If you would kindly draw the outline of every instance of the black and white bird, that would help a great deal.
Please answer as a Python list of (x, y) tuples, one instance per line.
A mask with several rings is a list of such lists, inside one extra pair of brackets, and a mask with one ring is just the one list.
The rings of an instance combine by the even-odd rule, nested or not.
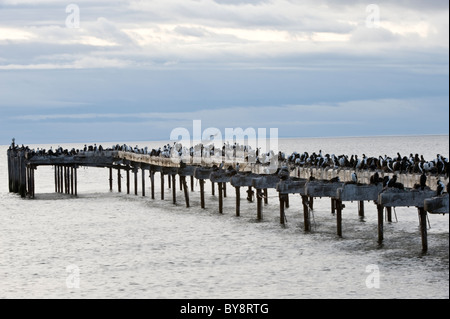
[(356, 183), (357, 183), (358, 179), (357, 175), (354, 171), (351, 176), (353, 182)]
[(393, 175), (391, 179), (389, 181), (387, 185), (387, 187), (395, 187), (395, 185), (397, 182), (397, 175)]
[(423, 173), (420, 178), (420, 186), (421, 190), (424, 190), (426, 186), (427, 179), (427, 175), (426, 177), (425, 173)]
[(437, 185), (437, 195), (440, 196), (444, 193), (445, 187), (444, 183), (440, 180), (438, 180)]

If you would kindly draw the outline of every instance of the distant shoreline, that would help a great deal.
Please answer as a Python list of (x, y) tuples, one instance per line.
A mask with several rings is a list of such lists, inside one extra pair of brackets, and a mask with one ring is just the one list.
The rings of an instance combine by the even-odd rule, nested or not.
[[(450, 134), (414, 134), (412, 135), (384, 135), (362, 136), (339, 136), (317, 137), (279, 137), (279, 140), (286, 140), (303, 139), (307, 140), (316, 139), (320, 140), (327, 139), (346, 139), (369, 138), (380, 138), (399, 137), (403, 138), (424, 137), (445, 137), (445, 136), (450, 138)], [(75, 141), (37, 142), (29, 142), (23, 143), (19, 140), (16, 142), (20, 145), (22, 144), (30, 146), (33, 145), (44, 145), (67, 144), (85, 144), (94, 143), (113, 144), (130, 143), (129, 140), (113, 141), (98, 141), (94, 140), (90, 141), (83, 141), (79, 142)], [(168, 140), (139, 140), (131, 141), (133, 143), (149, 143), (147, 142), (155, 143), (159, 142), (163, 145), (172, 141)], [(8, 146), (11, 144), (0, 144), (0, 146)]]

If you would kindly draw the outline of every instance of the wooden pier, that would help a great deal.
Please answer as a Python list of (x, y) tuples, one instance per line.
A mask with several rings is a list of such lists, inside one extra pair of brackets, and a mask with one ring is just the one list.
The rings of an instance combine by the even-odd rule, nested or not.
[[(418, 190), (415, 183), (421, 178), (415, 174), (400, 174), (399, 180), (403, 182), (403, 189), (382, 186), (382, 178), (394, 174), (376, 170), (335, 169), (303, 167), (284, 161), (277, 162), (276, 173), (270, 172), (268, 164), (252, 163), (227, 156), (196, 159), (190, 158), (170, 158), (119, 150), (87, 150), (54, 154), (50, 155), (46, 153), (38, 154), (26, 147), (19, 147), (13, 142), (7, 152), (8, 164), (9, 191), (30, 198), (35, 198), (35, 170), (40, 166), (54, 166), (55, 192), (72, 196), (78, 196), (78, 186), (77, 169), (81, 167), (90, 167), (105, 168), (109, 170), (109, 190), (113, 191), (113, 178), (117, 175), (117, 191), (122, 193), (122, 179), (125, 178), (127, 195), (131, 193), (131, 175), (134, 180), (134, 195), (138, 195), (138, 176), (140, 171), (142, 196), (146, 196), (146, 177), (150, 179), (150, 197), (155, 200), (155, 173), (159, 173), (161, 186), (161, 201), (165, 196), (165, 176), (172, 193), (172, 203), (177, 204), (177, 174), (179, 189), (183, 191), (186, 208), (191, 206), (190, 195), (194, 190), (194, 179), (198, 180), (201, 209), (205, 209), (205, 182), (209, 180), (212, 186), (211, 191), (214, 196), (217, 184), (218, 198), (218, 213), (223, 214), (228, 183), (235, 188), (236, 200), (235, 216), (240, 216), (241, 198), (242, 188), (246, 189), (248, 203), (256, 200), (256, 220), (263, 220), (263, 208), (268, 202), (268, 189), (275, 190), (278, 194), (280, 209), (280, 224), (285, 225), (285, 209), (289, 207), (289, 196), (295, 194), (301, 195), (305, 232), (311, 232), (311, 218), (315, 198), (327, 198), (331, 199), (331, 213), (336, 216), (337, 237), (343, 235), (342, 214), (346, 201), (358, 202), (358, 216), (364, 216), (364, 202), (371, 202), (375, 203), (378, 219), (378, 243), (382, 243), (384, 239), (383, 228), (385, 208), (389, 213), (393, 207), (417, 207), (421, 226), (422, 250), (427, 251), (428, 247), (426, 221), (427, 213), (436, 214), (449, 214), (449, 199), (447, 193), (437, 196), (434, 182), (440, 179), (448, 181), (448, 176), (430, 176), (429, 180), (433, 182), (424, 189)], [(370, 182), (371, 177), (376, 171), (380, 178), (375, 184)], [(352, 172), (357, 172), (360, 177), (357, 183), (352, 180)]]

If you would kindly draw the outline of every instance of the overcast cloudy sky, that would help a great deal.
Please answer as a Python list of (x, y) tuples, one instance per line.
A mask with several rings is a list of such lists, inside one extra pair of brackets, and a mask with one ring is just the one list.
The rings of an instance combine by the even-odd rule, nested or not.
[[(411, 0), (370, 2), (358, 0), (111, 0), (83, 0), (68, 2), (57, 0), (0, 0), (0, 144), (8, 144), (14, 136), (20, 144), (43, 143), (168, 140), (172, 129), (182, 126), (192, 130), (192, 120), (202, 120), (202, 127), (278, 128), (280, 137), (302, 137), (434, 134), (449, 134), (449, 2), (445, 0)], [(76, 17), (77, 11), (72, 8), (79, 8), (79, 26)]]

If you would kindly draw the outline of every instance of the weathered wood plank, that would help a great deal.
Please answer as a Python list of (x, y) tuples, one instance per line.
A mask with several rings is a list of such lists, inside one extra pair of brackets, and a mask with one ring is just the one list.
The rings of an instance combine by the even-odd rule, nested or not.
[(307, 183), (306, 182), (305, 189), (306, 195), (312, 197), (330, 197), (332, 198), (337, 197), (337, 190), (342, 187), (345, 183), (337, 182), (335, 183), (323, 181), (311, 181)]
[(289, 179), (284, 181), (280, 181), (277, 185), (276, 190), (281, 194), (297, 194), (306, 195), (306, 193), (305, 186), (308, 181), (305, 179), (291, 178)]
[(382, 184), (374, 185), (349, 184), (344, 184), (341, 188), (337, 189), (337, 198), (343, 201), (377, 201), (380, 193), (382, 192), (383, 188)]
[(426, 190), (403, 190), (392, 188), (386, 189), (381, 193), (379, 194), (378, 203), (385, 207), (424, 207), (424, 203), (426, 199), (430, 199), (436, 195), (436, 191)]
[(449, 194), (445, 194), (443, 195), (438, 197), (434, 197), (429, 199), (425, 199), (424, 203), (424, 207), (427, 212), (433, 214), (449, 214)]

